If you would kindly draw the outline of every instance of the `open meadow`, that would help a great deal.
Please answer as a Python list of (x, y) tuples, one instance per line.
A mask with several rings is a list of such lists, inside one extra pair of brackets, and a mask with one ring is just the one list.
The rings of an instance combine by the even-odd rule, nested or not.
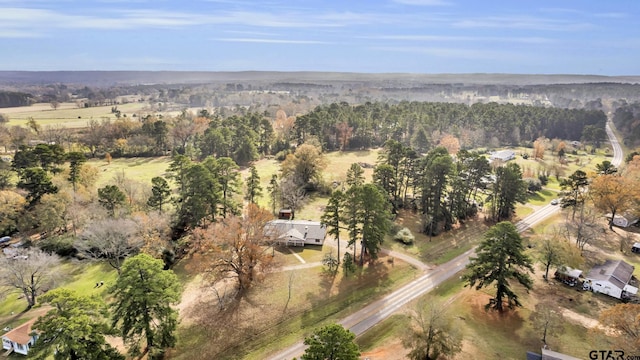
[[(33, 119), (43, 128), (50, 126), (56, 126), (72, 128), (85, 128), (90, 120), (102, 121), (104, 119), (116, 120), (116, 115), (112, 111), (113, 106), (100, 106), (80, 108), (74, 103), (61, 103), (58, 108), (54, 109), (50, 104), (39, 103), (30, 106), (9, 108), (2, 108), (0, 112), (9, 116), (9, 126), (17, 125), (22, 126), (26, 126), (28, 120)], [(147, 103), (129, 103), (117, 105), (117, 109), (121, 111), (121, 114), (131, 117), (135, 114), (138, 116), (150, 111)]]

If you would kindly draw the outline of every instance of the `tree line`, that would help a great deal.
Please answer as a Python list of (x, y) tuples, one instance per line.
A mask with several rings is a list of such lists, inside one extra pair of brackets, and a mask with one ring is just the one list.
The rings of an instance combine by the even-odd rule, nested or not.
[(604, 129), (607, 116), (600, 110), (568, 109), (492, 103), (476, 103), (470, 106), (464, 104), (448, 103), (414, 102), (403, 101), (397, 104), (392, 104), (377, 102), (353, 106), (345, 102), (320, 105), (310, 112), (296, 119), (295, 133), (298, 143), (304, 143), (310, 136), (318, 137), (324, 150), (355, 149), (381, 146), (388, 140), (395, 140), (422, 153), (436, 144), (446, 135), (450, 134), (458, 138), (463, 149), (475, 148), (482, 146), (518, 145), (529, 144), (540, 137), (580, 140), (583, 136), (584, 128), (588, 126)]

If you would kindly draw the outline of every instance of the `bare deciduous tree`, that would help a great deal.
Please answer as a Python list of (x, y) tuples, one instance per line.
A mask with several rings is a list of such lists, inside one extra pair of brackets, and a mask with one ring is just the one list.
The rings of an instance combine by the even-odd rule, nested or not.
[(283, 179), (280, 183), (280, 187), (281, 203), (282, 207), (287, 207), (291, 209), (294, 214), (296, 210), (302, 207), (307, 199), (306, 195), (306, 191), (300, 186), (296, 182), (296, 181), (289, 177)]
[(583, 203), (580, 208), (580, 211), (575, 219), (567, 219), (565, 223), (565, 237), (569, 240), (574, 239), (577, 247), (582, 251), (587, 244), (596, 237), (596, 216), (594, 212)]
[(412, 314), (412, 323), (402, 343), (406, 348), (411, 349), (407, 357), (413, 360), (424, 359), (433, 360), (454, 355), (461, 350), (462, 337), (456, 326), (454, 326), (452, 318), (448, 316), (443, 305), (432, 301), (424, 301), (419, 304)]
[(121, 266), (125, 258), (138, 252), (144, 244), (143, 239), (137, 235), (137, 225), (133, 220), (127, 219), (118, 219), (108, 218), (91, 223), (81, 235), (77, 245), (79, 251), (92, 258), (101, 259), (106, 259), (110, 265), (120, 273)]
[(18, 249), (10, 256), (4, 256), (0, 257), (0, 284), (8, 288), (20, 291), (24, 296), (30, 308), (36, 304), (36, 297), (50, 288), (55, 280), (54, 276), (61, 259), (56, 255), (50, 255), (38, 249)]
[(557, 307), (552, 303), (547, 301), (536, 304), (534, 312), (530, 314), (530, 320), (534, 328), (538, 331), (542, 332), (542, 342), (547, 345), (547, 335), (555, 335), (562, 331), (563, 327), (562, 322), (562, 316), (558, 311)]
[(204, 272), (210, 283), (219, 283), (231, 280), (236, 286), (235, 298), (240, 298), (246, 290), (250, 288), (253, 283), (263, 278), (271, 269), (274, 265), (269, 243), (265, 241), (264, 227), (273, 217), (269, 211), (260, 208), (253, 204), (249, 204), (246, 212), (241, 216), (231, 216), (205, 229), (199, 228), (194, 231), (194, 264)]

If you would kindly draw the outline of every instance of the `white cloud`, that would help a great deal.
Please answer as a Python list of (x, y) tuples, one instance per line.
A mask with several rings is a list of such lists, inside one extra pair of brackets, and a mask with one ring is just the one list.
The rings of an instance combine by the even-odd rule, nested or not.
[(4, 30), (0, 29), (0, 38), (35, 38), (42, 37), (43, 35), (37, 32), (28, 31), (16, 30)]
[(473, 19), (465, 19), (453, 22), (453, 27), (466, 28), (500, 28), (525, 29), (547, 31), (578, 31), (593, 28), (593, 25), (587, 23), (541, 18), (526, 16), (498, 16)]

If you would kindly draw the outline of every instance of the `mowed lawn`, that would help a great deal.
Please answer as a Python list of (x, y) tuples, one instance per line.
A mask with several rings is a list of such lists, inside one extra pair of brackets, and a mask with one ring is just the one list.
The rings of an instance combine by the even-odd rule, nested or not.
[[(117, 271), (104, 262), (66, 260), (54, 271), (55, 277), (55, 287), (68, 288), (74, 290), (80, 294), (87, 295), (97, 295), (106, 298), (108, 295), (108, 287), (114, 283), (117, 278)], [(22, 294), (17, 292), (9, 292), (0, 302), (0, 329), (9, 326), (14, 328), (28, 320), (46, 313), (46, 309), (43, 310), (39, 304), (25, 312), (27, 303)], [(104, 282), (104, 286), (96, 287), (100, 281)]]
[(99, 176), (96, 185), (99, 188), (114, 183), (113, 179), (117, 176), (124, 174), (125, 177), (139, 182), (151, 186), (151, 180), (153, 177), (160, 176), (166, 177), (167, 168), (171, 162), (171, 157), (166, 156), (164, 157), (142, 158), (118, 158), (114, 159), (109, 163), (103, 159), (90, 159), (87, 163), (99, 170)]
[[(325, 182), (331, 185), (334, 181), (340, 183), (346, 181), (346, 174), (351, 164), (356, 163), (366, 164), (371, 166), (375, 166), (379, 153), (379, 149), (358, 151), (330, 152), (324, 154), (327, 165), (323, 171), (322, 177)], [(268, 191), (269, 184), (273, 174), (278, 175), (278, 181), (280, 181), (280, 162), (274, 159), (268, 159), (264, 158), (254, 163), (259, 175), (262, 188), (262, 195), (258, 200), (258, 204), (262, 207), (270, 209), (271, 207)], [(322, 196), (318, 194), (311, 194), (302, 208), (297, 212), (296, 217), (300, 219), (319, 220), (323, 212), (328, 200), (328, 196)], [(366, 181), (371, 181), (373, 171), (372, 167), (364, 168), (364, 174)], [(242, 180), (245, 181), (249, 174), (248, 167), (242, 170)]]

